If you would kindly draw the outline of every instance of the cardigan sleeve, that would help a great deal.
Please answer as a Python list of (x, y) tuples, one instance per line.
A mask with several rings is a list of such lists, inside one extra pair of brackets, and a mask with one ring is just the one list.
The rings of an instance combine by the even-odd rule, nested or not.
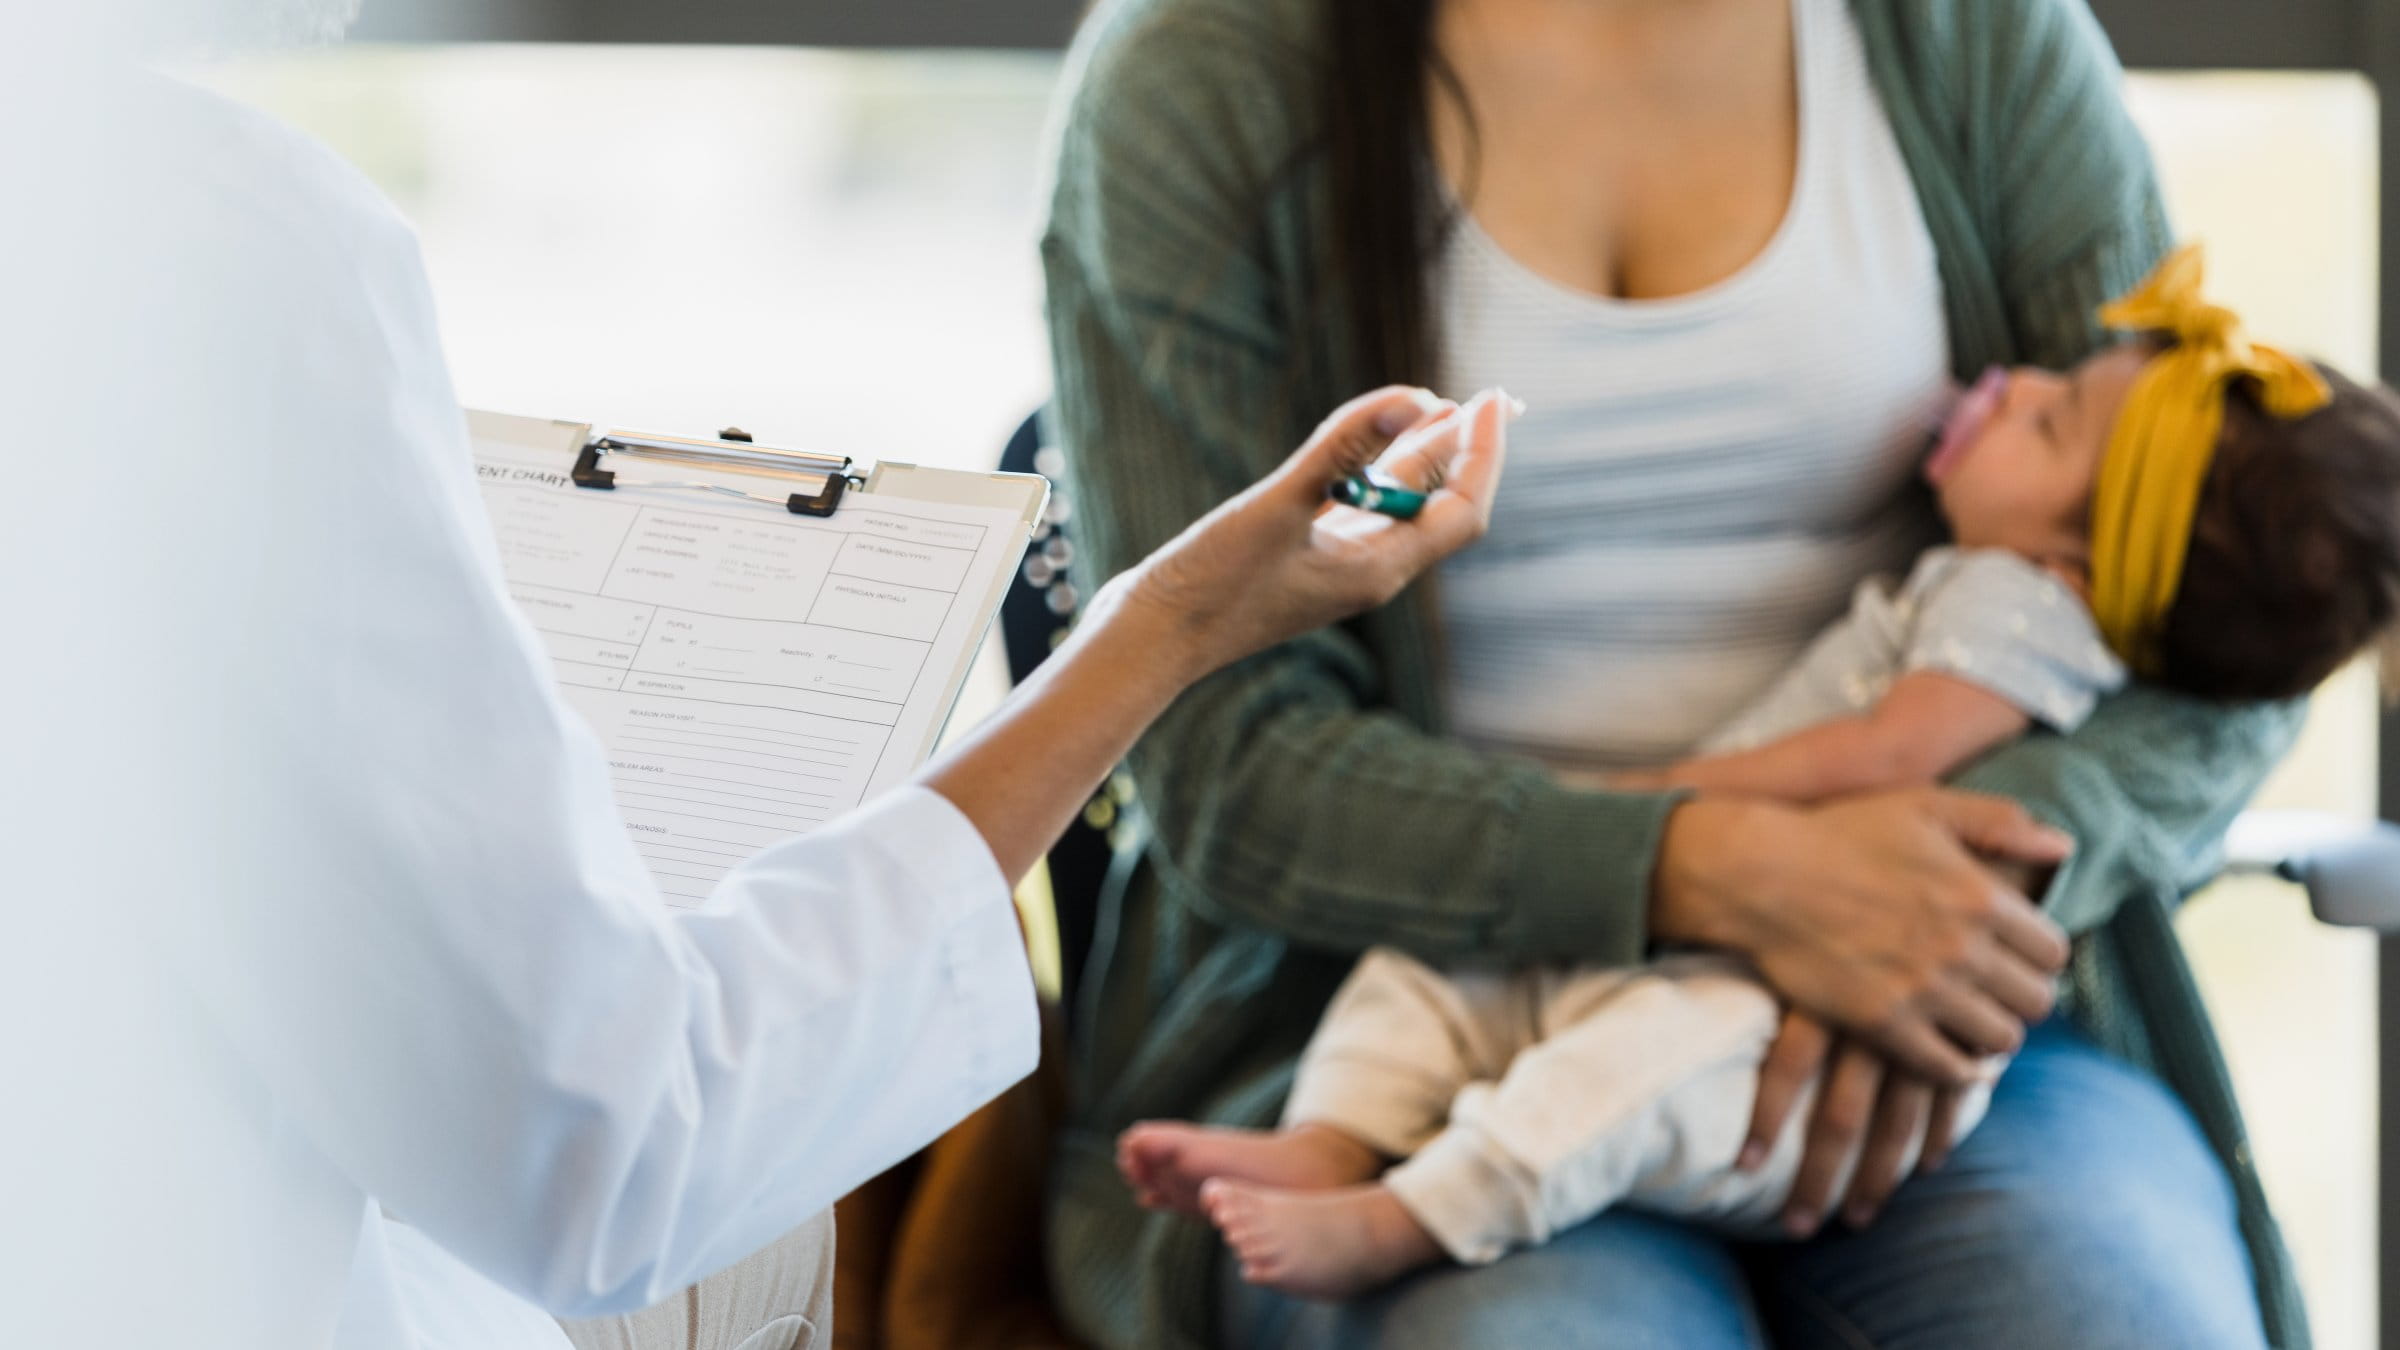
[[(1961, 141), (1980, 158), (1980, 206), (2012, 335), (2021, 358), (2052, 368), (2069, 367), (2105, 342), (2096, 309), (2143, 278), (2173, 241), (2151, 158), (2122, 101), (2122, 74), (2104, 35), (2081, 0), (1973, 0), (1958, 7), (1966, 51), (1981, 51), (1988, 65), (1980, 102), (1969, 107)], [(2036, 815), (2076, 836), (2079, 852), (2052, 883), (2045, 903), (2072, 933), (2107, 923), (2125, 897), (2166, 888), (2180, 893), (2208, 879), (2222, 833), (2292, 743), (2305, 710), (2298, 704), (2215, 704), (2139, 687), (2109, 700), (2073, 737), (2034, 736), (2005, 748), (1961, 777), (1960, 786), (2016, 797)]]
[[(1318, 391), (1296, 373), (1319, 358), (1293, 348), (1308, 266), (1290, 170), (1306, 147), (1283, 122), (1304, 99), (1305, 55), (1255, 22), (1264, 6), (1137, 0), (1105, 11), (1086, 29), (1061, 125), (1057, 177), (1043, 250), (1056, 381), (1051, 428), (1066, 453), (1083, 581), (1094, 584), (1129, 566), (1277, 461), (1346, 390)], [(1213, 919), (1340, 951), (1384, 942), (1426, 955), (1634, 962), (1645, 947), (1650, 872), (1672, 796), (1570, 791), (1534, 764), (1486, 755), (1443, 740), (1386, 706), (1384, 672), (1353, 629), (1325, 629), (1207, 679), (1167, 713), (1130, 756), (1151, 831), (1150, 855), (1175, 895)]]
[(1979, 36), (1993, 68), (1973, 143), (1986, 162), (1973, 178), (1992, 197), (1982, 205), (2000, 291), (2021, 360), (2055, 369), (2070, 367), (2107, 341), (2097, 308), (2139, 283), (2172, 246), (2173, 237), (2149, 149), (2123, 101), (2123, 74), (2103, 32), (2081, 0), (2014, 0), (1977, 9), (1991, 29)]
[(2159, 892), (2184, 893), (2207, 881), (2219, 864), (2218, 847), (2224, 832), (2290, 746), (2305, 715), (2300, 702), (2222, 707), (2139, 686), (2108, 700), (2073, 737), (2038, 735), (2019, 741), (1968, 770), (1957, 786), (2017, 798), (2036, 816), (2076, 837), (2078, 850), (2049, 886), (2044, 905), (2071, 934), (2100, 928), (2132, 896)]

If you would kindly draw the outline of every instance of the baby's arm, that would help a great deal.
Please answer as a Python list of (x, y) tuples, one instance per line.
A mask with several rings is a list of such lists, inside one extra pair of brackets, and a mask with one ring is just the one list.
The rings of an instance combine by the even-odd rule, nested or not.
[(1850, 794), (1940, 781), (1994, 748), (2027, 732), (2031, 720), (2013, 702), (1976, 684), (1922, 668), (1902, 675), (1872, 710), (1818, 724), (1755, 749), (1688, 760), (1648, 776), (1645, 785), (1766, 796), (1805, 803)]
[(1851, 793), (1942, 781), (2038, 724), (2064, 734), (2081, 724), (2102, 696), (2122, 686), (2126, 672), (2102, 637), (2083, 598), (2060, 575), (2003, 549), (1929, 552), (1898, 595), (1863, 586), (1850, 616), (1826, 631), (1776, 687), (1731, 725), (1732, 744), (1755, 742), (1751, 726), (1790, 727), (1828, 700), (1826, 693), (1894, 669), (1898, 675), (1874, 708), (1799, 731), (1758, 749), (1699, 757), (1650, 774), (1613, 776), (1607, 785), (1622, 790), (1682, 787), (1810, 801)]

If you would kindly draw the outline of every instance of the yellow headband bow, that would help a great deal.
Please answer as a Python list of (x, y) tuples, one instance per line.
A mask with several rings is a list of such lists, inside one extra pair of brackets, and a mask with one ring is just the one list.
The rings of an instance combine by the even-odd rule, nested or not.
[(2111, 329), (2162, 334), (2173, 344), (2146, 363), (2126, 395), (2101, 464), (2092, 503), (2092, 584), (2094, 613), (2106, 642), (2139, 674), (2156, 675), (2154, 641), (2179, 590), (2193, 521), (2222, 427), (2226, 391), (2235, 379), (2251, 379), (2264, 410), (2278, 418), (2293, 419), (2323, 407), (2332, 397), (2328, 385), (2310, 365), (2276, 348), (2249, 340), (2236, 314), (2201, 298), (2202, 250), (2192, 243), (2172, 252), (2140, 286), (2099, 310), (2098, 319)]

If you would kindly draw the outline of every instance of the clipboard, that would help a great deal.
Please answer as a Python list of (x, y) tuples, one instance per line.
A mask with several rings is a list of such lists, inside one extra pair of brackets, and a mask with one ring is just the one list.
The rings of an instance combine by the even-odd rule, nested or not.
[(1047, 480), (1035, 474), (958, 471), (759, 444), (736, 432), (696, 438), (467, 410), (468, 429), (511, 591), (549, 651), (563, 690), (608, 747), (621, 810), (670, 903), (698, 904), (725, 869), (782, 833), (804, 832), (916, 772), (939, 740), (1049, 499)]

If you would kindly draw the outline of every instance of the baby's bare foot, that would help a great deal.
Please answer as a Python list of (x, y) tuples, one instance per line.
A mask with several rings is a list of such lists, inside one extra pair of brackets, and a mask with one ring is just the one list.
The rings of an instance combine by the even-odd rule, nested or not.
[(1298, 1191), (1220, 1179), (1207, 1182), (1200, 1190), (1205, 1211), (1235, 1253), (1245, 1281), (1307, 1299), (1343, 1300), (1368, 1292), (1443, 1256), (1440, 1248), (1386, 1187), (1377, 1182), (1319, 1191)]
[(1384, 1161), (1367, 1146), (1323, 1125), (1303, 1125), (1290, 1130), (1262, 1131), (1159, 1121), (1137, 1123), (1119, 1138), (1118, 1165), (1143, 1207), (1199, 1214), (1201, 1184), (1215, 1177), (1262, 1183), (1286, 1189), (1315, 1190), (1352, 1184), (1374, 1177)]

